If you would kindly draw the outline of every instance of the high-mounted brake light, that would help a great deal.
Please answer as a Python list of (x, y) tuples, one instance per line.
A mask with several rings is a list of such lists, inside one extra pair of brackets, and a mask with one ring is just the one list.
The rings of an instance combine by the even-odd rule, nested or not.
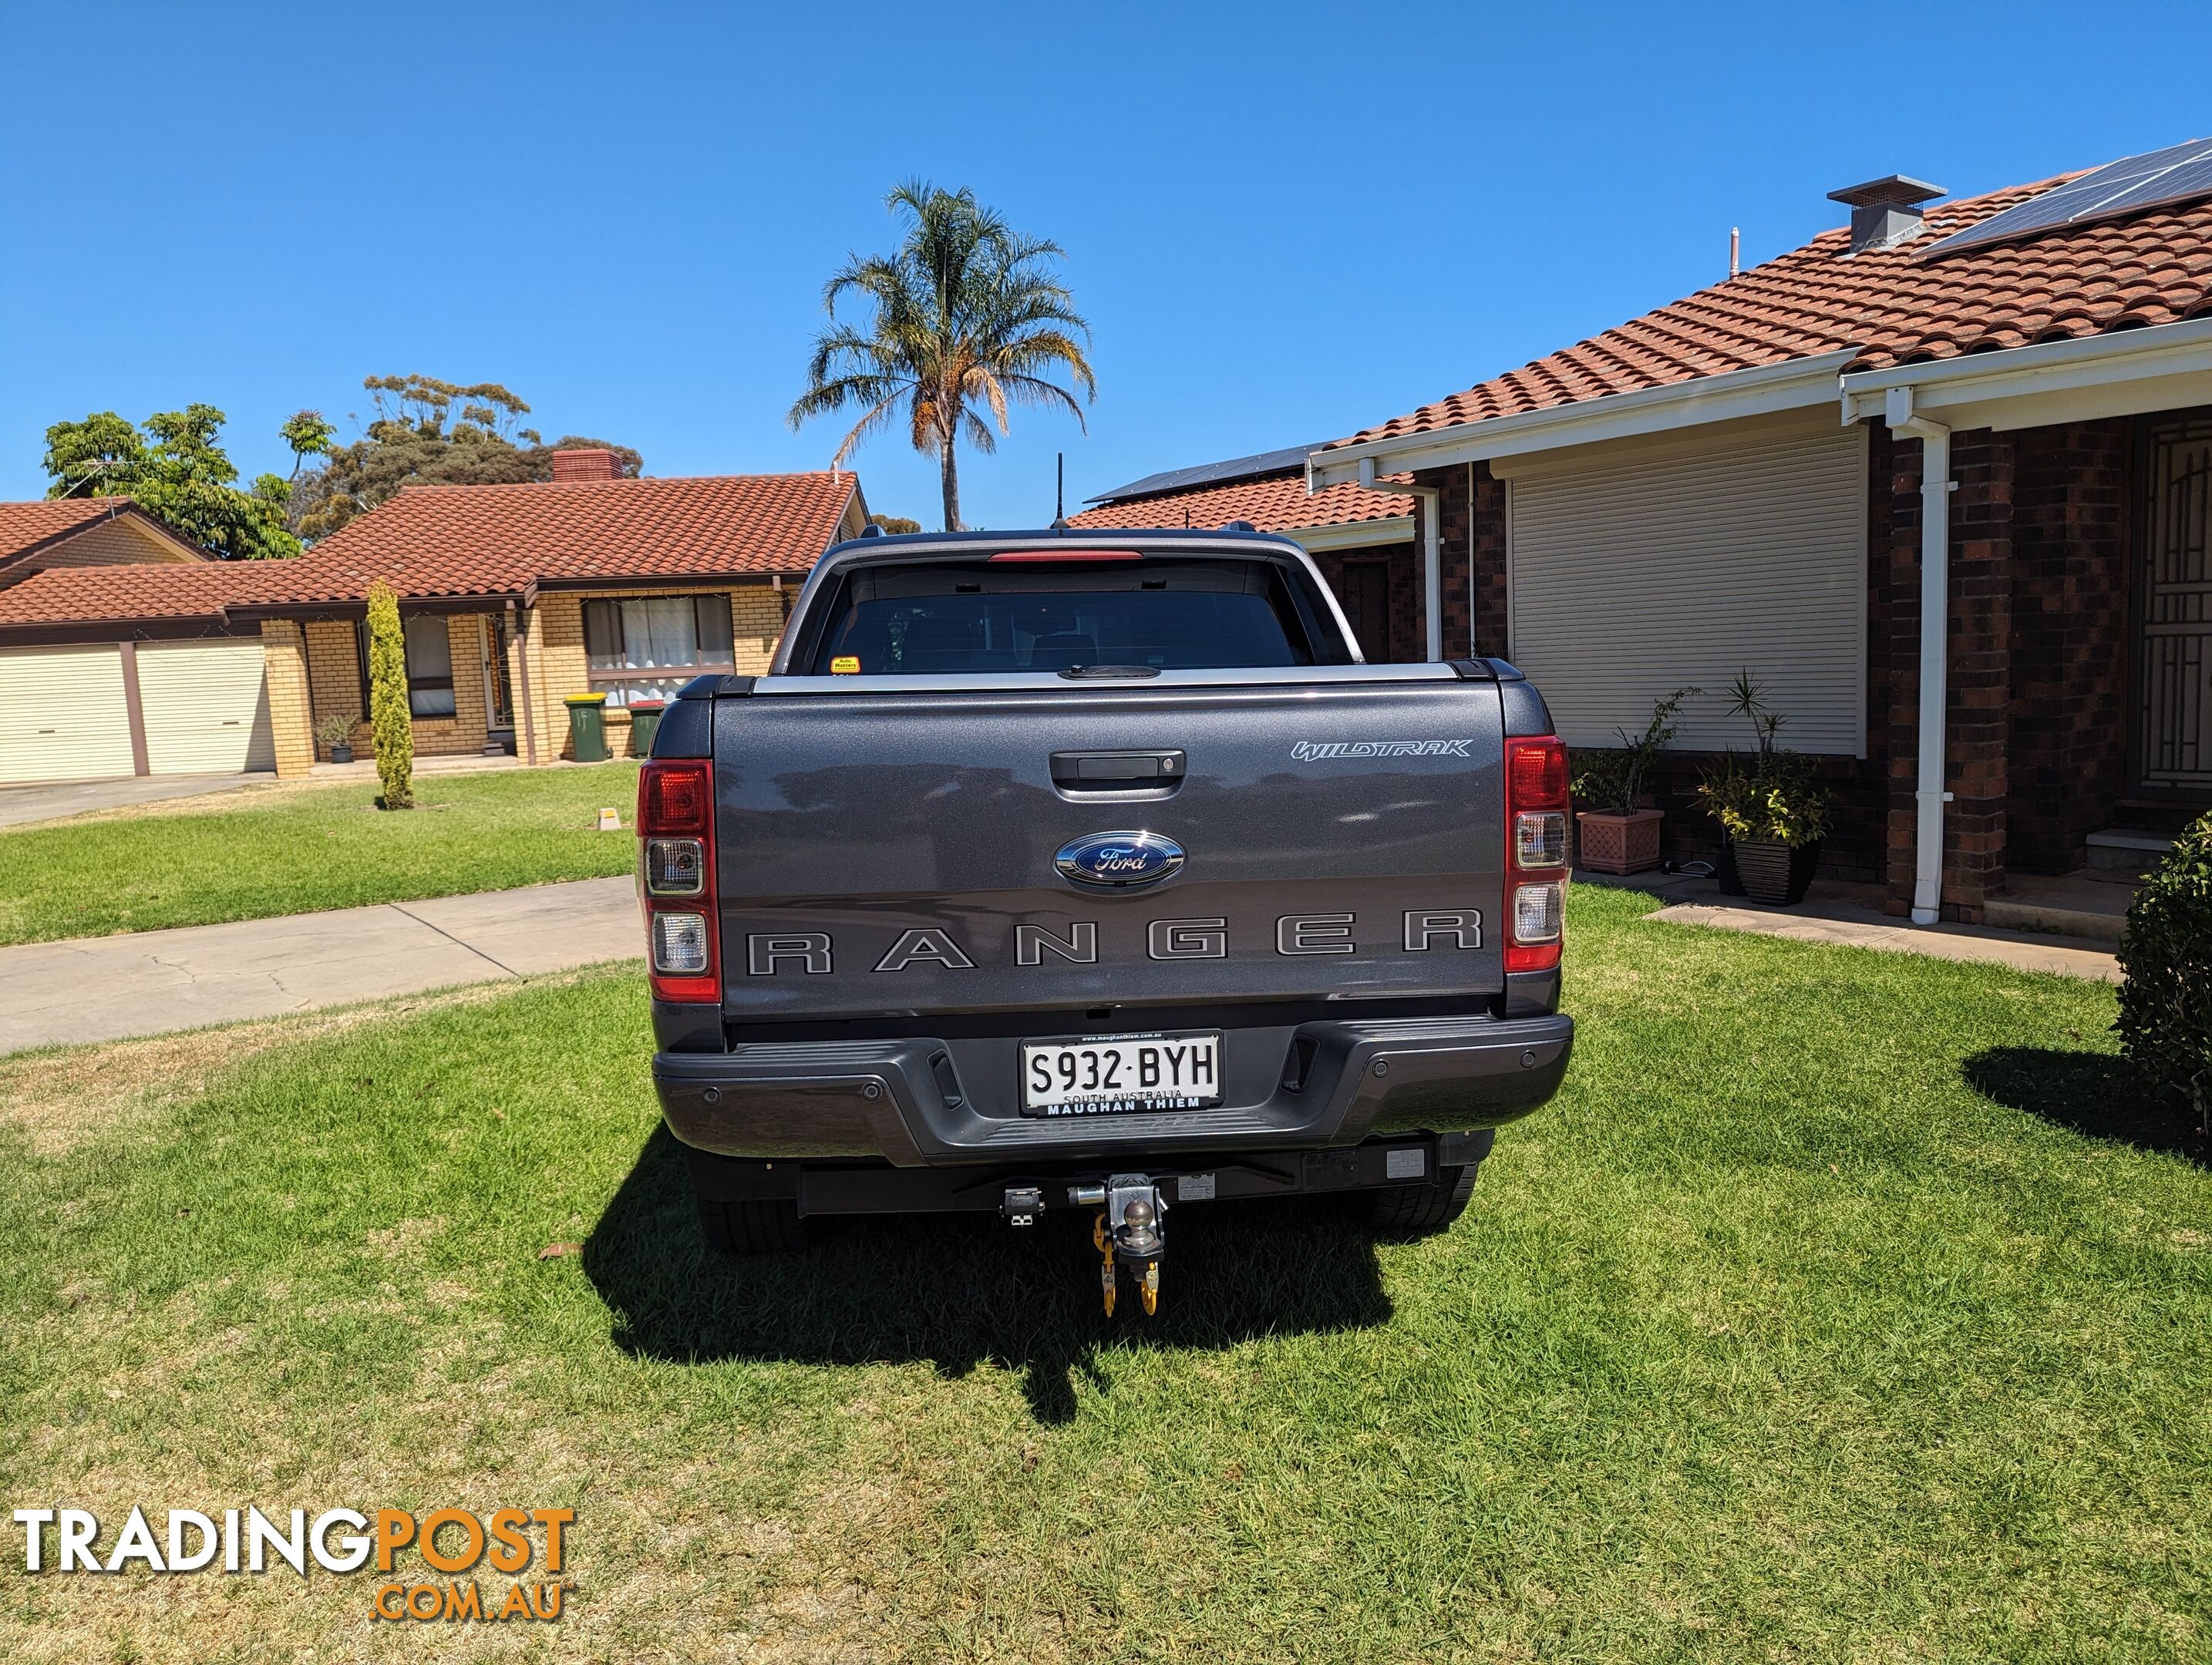
[(1505, 793), (1504, 969), (1509, 972), (1549, 969), (1559, 964), (1564, 940), (1564, 890), (1567, 866), (1568, 760), (1563, 742), (1549, 736), (1533, 739), (1510, 738), (1506, 743)]
[(640, 842), (639, 893), (647, 926), (649, 981), (654, 999), (668, 1002), (720, 1002), (719, 924), (714, 882), (712, 766), (704, 759), (649, 760), (641, 771), (635, 823)]
[(990, 563), (1141, 562), (1146, 558), (1140, 551), (1105, 550), (1016, 550), (998, 552), (988, 557)]

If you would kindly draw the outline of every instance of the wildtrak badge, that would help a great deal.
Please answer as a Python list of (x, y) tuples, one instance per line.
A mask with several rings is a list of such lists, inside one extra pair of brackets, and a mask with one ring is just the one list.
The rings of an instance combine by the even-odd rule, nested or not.
[(1291, 756), (1297, 762), (1349, 758), (1417, 757), (1470, 757), (1471, 738), (1452, 739), (1380, 740), (1343, 742), (1297, 742), (1291, 747)]

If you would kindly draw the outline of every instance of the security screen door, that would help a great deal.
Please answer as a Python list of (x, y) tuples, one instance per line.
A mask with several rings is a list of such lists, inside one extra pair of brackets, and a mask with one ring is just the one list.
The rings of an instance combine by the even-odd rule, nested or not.
[(2147, 452), (2148, 494), (2141, 568), (2138, 708), (2139, 784), (2162, 792), (2212, 787), (2212, 415), (2154, 427)]

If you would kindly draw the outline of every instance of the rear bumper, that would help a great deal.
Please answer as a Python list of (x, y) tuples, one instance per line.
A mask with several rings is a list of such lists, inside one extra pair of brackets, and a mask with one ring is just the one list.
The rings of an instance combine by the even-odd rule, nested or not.
[(1303, 1024), (1293, 1029), (1229, 1031), (1228, 1103), (1204, 1111), (1041, 1120), (1010, 1113), (1013, 1066), (994, 1048), (928, 1038), (744, 1045), (725, 1054), (661, 1052), (653, 1060), (655, 1085), (670, 1130), (692, 1149), (740, 1158), (830, 1161), (878, 1158), (904, 1169), (1079, 1162), (1108, 1158), (1340, 1147), (1399, 1133), (1467, 1132), (1498, 1127), (1534, 1109), (1556, 1092), (1572, 1051), (1573, 1024), (1565, 1015), (1498, 1020), (1469, 1016)]

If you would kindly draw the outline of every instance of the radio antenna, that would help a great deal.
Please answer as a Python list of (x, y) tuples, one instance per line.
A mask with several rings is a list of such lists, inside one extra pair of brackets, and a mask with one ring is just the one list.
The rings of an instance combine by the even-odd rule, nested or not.
[(1056, 453), (1055, 518), (1052, 523), (1052, 530), (1066, 530), (1069, 526), (1064, 513), (1064, 452)]

